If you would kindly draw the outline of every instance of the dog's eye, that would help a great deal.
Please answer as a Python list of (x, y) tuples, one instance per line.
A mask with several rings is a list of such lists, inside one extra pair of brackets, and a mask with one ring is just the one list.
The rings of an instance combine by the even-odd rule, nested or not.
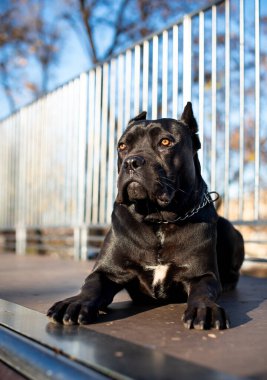
[(167, 147), (171, 145), (172, 145), (172, 141), (166, 138), (165, 138), (161, 140), (160, 143), (161, 146)]
[(125, 143), (120, 143), (118, 146), (118, 150), (120, 151), (124, 151), (126, 148), (127, 147)]

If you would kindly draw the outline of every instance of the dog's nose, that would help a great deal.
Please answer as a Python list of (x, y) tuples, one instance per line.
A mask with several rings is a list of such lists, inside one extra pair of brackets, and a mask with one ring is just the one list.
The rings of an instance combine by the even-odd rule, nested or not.
[(123, 164), (125, 169), (130, 170), (136, 170), (141, 167), (145, 164), (145, 159), (143, 157), (139, 156), (130, 156), (124, 160), (124, 164)]

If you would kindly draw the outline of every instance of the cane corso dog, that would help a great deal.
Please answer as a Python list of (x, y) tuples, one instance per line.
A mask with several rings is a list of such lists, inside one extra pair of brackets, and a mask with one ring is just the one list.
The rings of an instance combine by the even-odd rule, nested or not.
[(213, 328), (222, 329), (228, 328), (230, 324), (224, 309), (216, 303), (221, 291), (235, 288), (239, 277), (239, 271), (244, 258), (244, 245), (242, 236), (227, 220), (217, 215), (214, 205), (214, 199), (201, 175), (201, 169), (197, 153), (201, 146), (198, 134), (198, 127), (193, 112), (190, 101), (185, 107), (180, 120), (166, 118), (157, 120), (147, 120), (145, 111), (130, 121), (118, 144), (118, 193), (114, 205), (111, 228), (106, 237), (92, 272), (86, 279), (79, 294), (56, 303), (50, 308), (47, 314), (53, 321), (66, 324), (88, 324), (95, 321), (100, 310), (105, 309), (120, 290), (126, 289), (133, 301), (146, 303), (150, 301), (165, 302), (187, 300), (187, 306), (183, 316), (183, 323), (186, 328), (205, 329)]

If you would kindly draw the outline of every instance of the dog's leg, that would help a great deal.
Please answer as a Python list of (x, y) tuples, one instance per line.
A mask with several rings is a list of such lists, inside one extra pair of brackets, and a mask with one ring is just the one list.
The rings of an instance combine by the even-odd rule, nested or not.
[(86, 279), (80, 293), (76, 296), (71, 297), (56, 303), (48, 310), (47, 315), (52, 321), (67, 324), (65, 325), (82, 324), (88, 324), (94, 322), (98, 315), (99, 311), (107, 306), (112, 302), (113, 298), (122, 288), (122, 286), (108, 279), (103, 273), (93, 272)]
[(199, 278), (195, 278), (187, 284), (188, 297), (187, 308), (182, 319), (186, 328), (207, 329), (214, 327), (217, 329), (224, 329), (230, 327), (230, 322), (223, 308), (216, 304), (216, 301), (221, 291), (221, 287), (217, 279), (211, 275), (208, 274)]

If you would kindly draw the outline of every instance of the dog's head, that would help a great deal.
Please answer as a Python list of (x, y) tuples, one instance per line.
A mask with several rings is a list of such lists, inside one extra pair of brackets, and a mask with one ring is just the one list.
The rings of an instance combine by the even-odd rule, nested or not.
[(201, 173), (197, 157), (197, 152), (200, 147), (200, 142), (197, 134), (198, 130), (197, 124), (194, 117), (191, 102), (186, 105), (180, 120), (168, 119), (168, 118), (156, 120), (146, 120), (146, 111), (142, 113), (130, 121), (127, 128), (120, 139), (118, 145), (118, 191), (117, 202), (127, 204), (132, 203), (136, 203), (141, 200), (147, 200), (158, 207), (163, 208), (169, 206), (174, 199), (181, 198), (186, 198), (194, 186), (197, 172)]

